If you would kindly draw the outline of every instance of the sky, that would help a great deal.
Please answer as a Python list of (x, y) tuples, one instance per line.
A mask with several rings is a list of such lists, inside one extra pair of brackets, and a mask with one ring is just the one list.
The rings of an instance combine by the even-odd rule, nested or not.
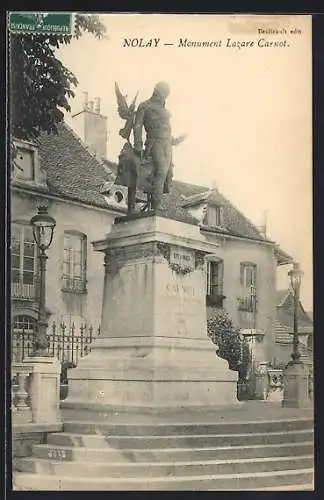
[[(118, 116), (114, 86), (116, 80), (123, 92), (131, 100), (139, 90), (139, 102), (148, 98), (157, 82), (166, 80), (172, 90), (166, 106), (171, 113), (173, 135), (188, 134), (187, 140), (174, 150), (175, 179), (210, 187), (214, 185), (256, 225), (262, 225), (265, 212), (267, 219), (267, 235), (278, 243), (282, 249), (299, 261), (304, 273), (301, 294), (305, 310), (313, 310), (312, 253), (312, 127), (311, 16), (282, 16), (127, 14), (111, 14), (101, 16), (107, 28), (107, 39), (98, 40), (88, 34), (57, 51), (59, 58), (79, 79), (75, 98), (70, 101), (72, 113), (65, 118), (73, 128), (71, 115), (81, 110), (84, 97), (83, 92), (87, 91), (90, 99), (101, 96), (101, 112), (108, 117), (108, 159), (116, 160), (124, 141), (117, 135), (123, 123)], [(143, 39), (142, 45), (153, 39), (159, 39), (156, 47), (132, 47), (123, 46), (125, 39)], [(287, 288), (289, 268), (285, 265), (278, 273), (278, 288)], [(178, 46), (186, 40), (191, 42), (200, 41), (215, 42), (213, 47)], [(280, 42), (282, 46), (264, 46), (270, 42)]]

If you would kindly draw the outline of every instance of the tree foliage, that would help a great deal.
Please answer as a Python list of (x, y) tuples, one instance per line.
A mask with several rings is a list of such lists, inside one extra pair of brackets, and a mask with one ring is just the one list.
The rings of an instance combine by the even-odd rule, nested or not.
[(240, 329), (234, 325), (229, 315), (224, 311), (220, 311), (208, 319), (207, 324), (207, 329), (208, 335), (217, 347), (216, 351), (218, 356), (228, 361), (230, 370), (238, 371), (240, 379), (245, 378), (246, 377), (250, 359), (250, 351), (247, 342), (241, 338)]
[(69, 99), (74, 97), (73, 88), (79, 84), (76, 77), (56, 56), (55, 51), (65, 44), (69, 44), (73, 38), (78, 39), (84, 31), (90, 33), (99, 39), (105, 36), (105, 27), (101, 22), (98, 16), (91, 15), (76, 14), (74, 35), (20, 34), (10, 34), (10, 51), (9, 64), (10, 86), (10, 113), (11, 135), (21, 140), (35, 140), (42, 132), (57, 133), (57, 124), (63, 121), (64, 117), (63, 110), (70, 111)]

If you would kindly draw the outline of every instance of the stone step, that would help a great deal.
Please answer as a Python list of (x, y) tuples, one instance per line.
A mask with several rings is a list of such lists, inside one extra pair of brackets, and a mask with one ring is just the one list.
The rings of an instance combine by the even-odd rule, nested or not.
[(238, 433), (242, 434), (247, 433), (263, 432), (267, 433), (279, 431), (283, 432), (286, 431), (311, 429), (315, 428), (313, 419), (291, 419), (289, 420), (255, 421), (249, 422), (229, 422), (207, 423), (154, 423), (150, 424), (144, 423), (133, 424), (123, 423), (87, 422), (73, 421), (64, 423), (63, 432), (82, 434), (91, 434), (102, 433), (106, 435), (149, 436), (162, 436), (166, 435), (170, 436), (182, 434), (184, 435), (193, 434), (197, 435)]
[(153, 461), (157, 462), (193, 460), (257, 458), (268, 457), (276, 457), (308, 455), (313, 454), (314, 446), (312, 442), (246, 446), (234, 446), (207, 448), (198, 448), (190, 449), (186, 448), (148, 449), (108, 449), (100, 448), (94, 449), (82, 447), (55, 446), (55, 445), (44, 444), (34, 445), (33, 450), (33, 456), (37, 458), (71, 461), (76, 460), (98, 462), (146, 462)]
[(48, 460), (40, 459), (32, 457), (16, 459), (16, 470), (20, 472), (43, 474), (53, 474), (59, 476), (101, 477), (105, 476), (111, 478), (155, 477), (198, 476), (205, 476), (223, 474), (230, 474), (279, 471), (288, 470), (306, 469), (313, 467), (313, 457), (311, 456), (261, 458), (226, 460), (195, 461), (155, 463), (150, 462), (134, 463), (113, 463), (85, 462), (77, 461), (73, 462)]
[(185, 490), (195, 491), (218, 490), (269, 489), (275, 487), (293, 485), (298, 489), (298, 485), (313, 484), (313, 469), (299, 469), (291, 470), (252, 473), (194, 476), (180, 477), (156, 477), (152, 478), (140, 477), (128, 479), (121, 477), (116, 478), (96, 477), (83, 477), (79, 475), (77, 477), (33, 474), (25, 473), (16, 473), (14, 479), (14, 489), (19, 489), (47, 491), (61, 490), (66, 491), (103, 491), (108, 490), (121, 491), (138, 490), (136, 491), (153, 490)]
[(109, 448), (107, 447), (122, 449), (128, 448), (135, 449), (182, 448), (194, 448), (226, 446), (237, 446), (267, 444), (293, 443), (309, 441), (313, 441), (313, 430), (305, 430), (265, 433), (238, 434), (190, 435), (140, 436), (110, 435), (94, 434), (90, 435), (69, 433), (65, 432), (61, 433), (52, 433), (48, 435), (48, 444), (60, 446), (82, 446), (90, 448)]

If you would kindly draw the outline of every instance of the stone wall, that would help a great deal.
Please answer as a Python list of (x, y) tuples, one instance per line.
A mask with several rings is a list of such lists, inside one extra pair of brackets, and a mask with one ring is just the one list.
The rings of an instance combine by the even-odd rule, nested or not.
[(48, 433), (53, 432), (58, 432), (62, 430), (62, 424), (57, 424), (51, 425), (45, 424), (41, 425), (29, 424), (25, 424), (27, 425), (13, 426), (12, 433), (12, 448), (13, 466), (13, 470), (15, 470), (15, 458), (31, 456), (32, 450), (33, 445), (46, 443)]

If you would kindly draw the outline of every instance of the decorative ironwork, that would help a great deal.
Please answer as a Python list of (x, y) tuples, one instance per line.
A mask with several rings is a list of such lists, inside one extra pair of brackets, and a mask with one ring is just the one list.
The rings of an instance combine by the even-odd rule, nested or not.
[(63, 277), (62, 280), (62, 290), (65, 292), (81, 293), (85, 293), (87, 291), (86, 286), (86, 282), (84, 279)]
[(170, 263), (169, 265), (170, 269), (171, 269), (178, 274), (183, 275), (185, 275), (193, 271), (192, 267), (188, 266), (181, 266), (180, 264), (174, 263)]
[(170, 245), (166, 243), (158, 242), (157, 245), (157, 249), (159, 254), (162, 255), (170, 264)]
[[(100, 336), (100, 328), (95, 332), (93, 326), (81, 325), (78, 331), (73, 323), (69, 329), (63, 322), (57, 326), (54, 322), (48, 330), (48, 344), (47, 351), (49, 356), (57, 357), (61, 362), (70, 361), (76, 365), (79, 359), (88, 354), (91, 350), (91, 345), (95, 336)], [(19, 331), (12, 330), (12, 357), (14, 362), (20, 362), (27, 357), (32, 356), (35, 337), (35, 332), (27, 331), (23, 329)]]
[(209, 294), (207, 295), (206, 296), (206, 306), (211, 307), (215, 307), (222, 308), (223, 306), (223, 302), (226, 297), (224, 295), (218, 294), (217, 295), (213, 294)]
[(11, 285), (11, 293), (12, 299), (16, 299), (27, 300), (32, 301), (36, 299), (36, 280), (34, 280), (34, 283), (30, 284), (26, 284), (18, 282), (12, 282)]

